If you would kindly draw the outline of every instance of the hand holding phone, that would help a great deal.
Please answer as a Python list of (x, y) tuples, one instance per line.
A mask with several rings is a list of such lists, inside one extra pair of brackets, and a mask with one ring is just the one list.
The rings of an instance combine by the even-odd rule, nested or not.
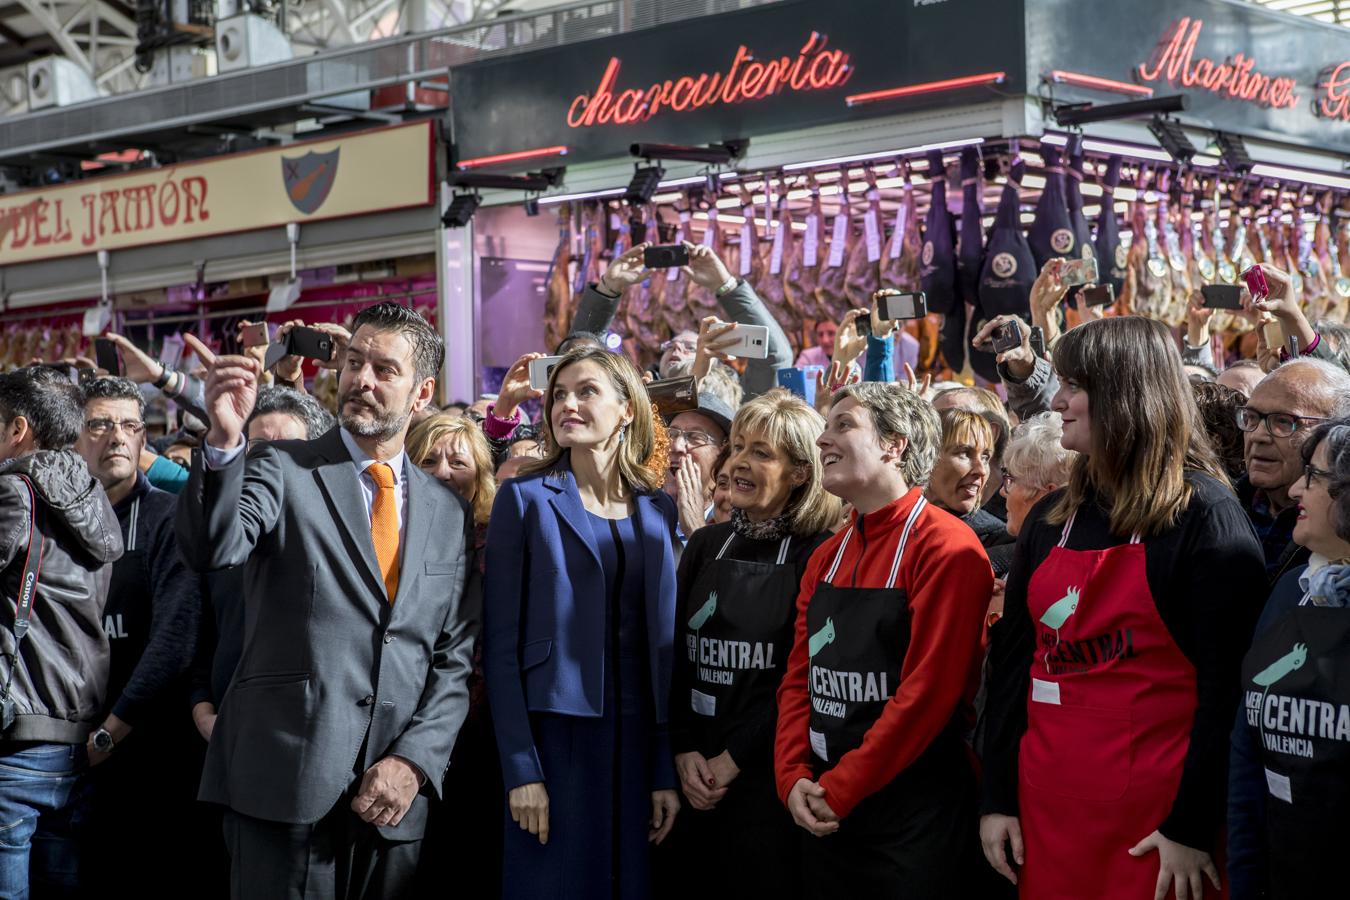
[(1252, 296), (1256, 300), (1262, 300), (1269, 296), (1270, 289), (1260, 264), (1256, 264), (1243, 272), (1242, 276), (1245, 281)]
[(1015, 349), (1022, 344), (1022, 330), (1017, 320), (1010, 319), (997, 327), (992, 334), (992, 345), (995, 353), (1004, 353)]
[(250, 348), (268, 345), (271, 341), (270, 326), (266, 321), (244, 325), (240, 325), (239, 340), (241, 347)]
[(564, 357), (560, 356), (544, 356), (532, 360), (529, 364), (529, 377), (530, 387), (535, 390), (542, 391), (547, 390), (550, 376), (553, 369)]
[(1083, 258), (1071, 258), (1065, 260), (1060, 270), (1060, 279), (1062, 284), (1069, 287), (1087, 284), (1095, 284), (1099, 279), (1097, 259), (1093, 256)]
[(646, 247), (643, 254), (643, 264), (648, 268), (670, 268), (684, 266), (689, 264), (689, 250), (684, 244), (672, 244), (670, 245), (656, 245)]
[(123, 372), (117, 346), (113, 341), (105, 338), (96, 338), (94, 342), (95, 348), (96, 363), (98, 368), (104, 370), (113, 376), (121, 376)]
[(1115, 298), (1113, 285), (1109, 284), (1094, 284), (1083, 287), (1079, 294), (1087, 306), (1107, 306), (1113, 303)]
[(1208, 309), (1238, 310), (1242, 308), (1241, 295), (1241, 287), (1236, 285), (1222, 284), (1207, 284), (1200, 287), (1203, 300), (1202, 305)]
[(768, 326), (738, 324), (718, 339), (718, 350), (730, 356), (749, 359), (765, 359), (768, 355)]

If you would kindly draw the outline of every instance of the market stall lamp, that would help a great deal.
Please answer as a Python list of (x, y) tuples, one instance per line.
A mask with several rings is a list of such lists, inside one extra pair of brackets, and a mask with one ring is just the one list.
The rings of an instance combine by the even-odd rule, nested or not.
[(1095, 122), (1133, 118), (1149, 115), (1156, 116), (1185, 111), (1189, 103), (1186, 95), (1176, 94), (1105, 105), (1086, 103), (1057, 105), (1052, 112), (1060, 126), (1079, 126)]
[(1185, 133), (1178, 121), (1157, 114), (1148, 124), (1148, 128), (1163, 149), (1177, 162), (1184, 165), (1198, 152)]
[(475, 193), (455, 194), (448, 209), (442, 217), (442, 224), (448, 228), (464, 227), (469, 224), (481, 202), (481, 197)]
[(1219, 149), (1222, 160), (1229, 170), (1243, 176), (1251, 170), (1255, 162), (1249, 154), (1243, 140), (1236, 135), (1225, 132), (1218, 132), (1215, 136), (1215, 142)]
[(633, 178), (624, 194), (624, 200), (631, 205), (641, 205), (649, 202), (656, 193), (661, 180), (664, 176), (665, 170), (659, 166), (637, 166)]

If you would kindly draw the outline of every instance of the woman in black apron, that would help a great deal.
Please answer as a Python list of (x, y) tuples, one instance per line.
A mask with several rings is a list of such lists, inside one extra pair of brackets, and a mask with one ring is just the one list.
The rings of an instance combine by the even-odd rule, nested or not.
[(742, 406), (733, 422), (726, 471), (730, 480), (731, 521), (698, 529), (685, 549), (680, 567), (670, 719), (676, 767), (689, 806), (675, 833), (680, 871), (670, 873), (687, 890), (714, 888), (717, 895), (795, 897), (801, 892), (796, 827), (774, 793), (773, 740), (777, 714), (775, 698), (790, 653), (800, 581), (812, 553), (829, 535), (828, 527), (838, 518), (838, 501), (822, 489), (815, 442), (825, 422), (805, 401), (776, 389)]
[(1233, 900), (1268, 896), (1271, 900), (1340, 896), (1345, 892), (1342, 856), (1346, 835), (1345, 811), (1350, 803), (1350, 418), (1340, 418), (1317, 427), (1302, 446), (1306, 472), (1288, 491), (1301, 510), (1292, 539), (1312, 552), (1310, 563), (1285, 575), (1272, 592), (1243, 665), (1243, 698), (1233, 738), (1229, 801), (1229, 869)]
[(922, 488), (932, 469), (940, 441), (938, 416), (926, 401), (895, 384), (863, 383), (837, 392), (820, 441), (823, 486), (855, 508), (851, 523), (817, 550), (802, 581), (794, 644), (780, 692), (775, 758), (778, 793), (804, 832), (802, 847), (804, 895), (814, 898), (944, 898), (972, 896), (969, 878), (978, 871), (974, 772), (964, 739), (980, 665), (982, 627), (993, 581), (991, 566), (974, 533), (959, 520), (925, 501)]

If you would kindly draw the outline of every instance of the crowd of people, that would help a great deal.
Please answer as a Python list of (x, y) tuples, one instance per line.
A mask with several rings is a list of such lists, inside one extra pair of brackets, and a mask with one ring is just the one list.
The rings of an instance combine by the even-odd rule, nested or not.
[[(308, 394), (300, 357), (265, 368), (261, 350), (221, 354), (189, 335), (200, 369), (178, 372), (115, 333), (125, 372), (72, 380), (61, 363), (0, 373), (0, 897), (76, 897), (125, 888), (138, 896), (629, 898), (712, 896), (1189, 900), (1336, 896), (1350, 762), (1350, 337), (1337, 323), (1308, 323), (1290, 276), (1266, 265), (1269, 296), (1244, 296), (1245, 314), (1283, 336), (1253, 360), (1216, 358), (1198, 297), (1183, 335), (1154, 320), (1080, 305), (1040, 352), (1020, 319), (1021, 342), (997, 355), (998, 384), (919, 381), (915, 336), (873, 306), (818, 325), (798, 364), (821, 367), (813, 401), (775, 386), (794, 349), (762, 300), (707, 247), (690, 247), (689, 276), (718, 297), (725, 315), (674, 337), (646, 371), (601, 340), (627, 291), (646, 277), (642, 244), (617, 257), (584, 297), (544, 389), (530, 384), (531, 352), (512, 365), (494, 396), (435, 406), (445, 345), (421, 316), (391, 301), (365, 308), (347, 328), (319, 323), (335, 342), (336, 409)], [(732, 322), (768, 328), (766, 357), (740, 361), (727, 354)], [(1052, 259), (1032, 290), (1036, 310), (1062, 310), (1068, 289)], [(144, 411), (155, 391), (175, 401), (184, 427), (152, 437)], [(653, 402), (673, 380), (691, 385), (680, 403)], [(1014, 316), (972, 326), (976, 348)]]

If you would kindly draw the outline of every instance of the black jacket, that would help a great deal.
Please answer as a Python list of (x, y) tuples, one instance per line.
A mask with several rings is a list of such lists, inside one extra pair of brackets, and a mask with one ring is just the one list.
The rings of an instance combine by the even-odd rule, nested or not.
[(101, 720), (109, 665), (109, 642), (104, 630), (103, 614), (113, 562), (124, 553), (120, 525), (100, 484), (90, 475), (85, 461), (71, 450), (38, 452), (0, 464), (0, 597), (0, 652), (7, 664), (0, 666), (1, 677), (14, 653), (15, 600), (27, 553), (32, 507), (29, 490), (18, 474), (29, 477), (37, 496), (37, 526), (41, 541), (41, 566), (27, 634), (12, 678), (17, 717), (3, 739), (60, 743), (83, 743)]

